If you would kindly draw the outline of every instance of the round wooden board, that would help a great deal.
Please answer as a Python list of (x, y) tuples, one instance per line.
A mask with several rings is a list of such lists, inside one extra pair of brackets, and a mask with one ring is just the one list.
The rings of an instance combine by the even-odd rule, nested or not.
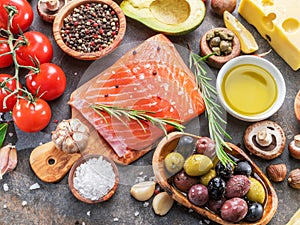
[(30, 164), (32, 169), (38, 178), (43, 181), (48, 183), (57, 182), (61, 180), (69, 171), (74, 163), (81, 157), (80, 153), (67, 154), (60, 150), (56, 148), (52, 141), (36, 147), (31, 153), (30, 158)]

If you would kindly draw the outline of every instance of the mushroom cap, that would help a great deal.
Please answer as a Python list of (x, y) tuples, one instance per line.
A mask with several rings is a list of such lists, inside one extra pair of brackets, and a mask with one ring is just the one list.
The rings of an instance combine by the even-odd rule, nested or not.
[(295, 98), (294, 103), (294, 112), (297, 120), (300, 122), (300, 90), (299, 90)]
[[(268, 160), (273, 159), (281, 155), (285, 147), (286, 143), (286, 138), (283, 130), (278, 124), (274, 122), (269, 120), (265, 120), (265, 121), (258, 122), (251, 125), (246, 129), (244, 136), (244, 143), (246, 148), (253, 154), (257, 156)], [(262, 146), (256, 141), (256, 137), (257, 133), (262, 130), (265, 130), (270, 134), (272, 138), (272, 143), (268, 146)]]

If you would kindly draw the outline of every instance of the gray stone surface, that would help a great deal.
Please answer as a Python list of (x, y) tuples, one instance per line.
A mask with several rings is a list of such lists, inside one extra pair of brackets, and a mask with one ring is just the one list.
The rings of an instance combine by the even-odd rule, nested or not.
[[(151, 164), (152, 156), (151, 152), (127, 167), (119, 166), (120, 176), (120, 185), (115, 195), (108, 201), (100, 204), (90, 205), (80, 202), (73, 197), (68, 186), (67, 177), (55, 184), (44, 183), (37, 178), (29, 166), (29, 158), (31, 150), (40, 143), (49, 142), (51, 131), (55, 129), (57, 123), (51, 122), (49, 126), (42, 132), (35, 134), (26, 134), (14, 128), (13, 124), (10, 124), (10, 132), (14, 135), (7, 137), (6, 142), (17, 143), (19, 162), (15, 171), (5, 176), (0, 182), (0, 224), (33, 225), (62, 225), (87, 224), (91, 225), (102, 224), (122, 224), (126, 225), (151, 224), (170, 224), (177, 225), (200, 224), (215, 224), (179, 205), (175, 204), (170, 212), (164, 217), (156, 216), (152, 210), (150, 199), (149, 206), (135, 200), (130, 196), (129, 190), (138, 178), (150, 179), (153, 175)], [(37, 0), (30, 1), (36, 15), (31, 30), (37, 30), (49, 35), (54, 47), (54, 55), (53, 62), (62, 66), (68, 78), (67, 89), (64, 95), (51, 103), (53, 114), (52, 120), (70, 119), (70, 109), (67, 103), (71, 93), (75, 90), (83, 75), (92, 62), (88, 62), (76, 60), (64, 54), (56, 45), (53, 38), (51, 24), (42, 21), (36, 13), (36, 8)], [(293, 136), (299, 133), (300, 125), (295, 119), (293, 105), (295, 96), (300, 87), (299, 71), (294, 71), (273, 51), (265, 57), (280, 69), (285, 79), (287, 88), (287, 94), (283, 107), (270, 119), (279, 123), (286, 133), (288, 143), (292, 140)], [(278, 195), (279, 203), (277, 213), (269, 224), (276, 225), (281, 225), (286, 223), (299, 206), (300, 198), (299, 191), (289, 188), (286, 181), (274, 185)], [(187, 35), (170, 38), (173, 42), (185, 47), (188, 42), (195, 52), (199, 52), (199, 41), (202, 35), (209, 29), (220, 26), (224, 26), (222, 19), (214, 15), (208, 7), (206, 16), (200, 27)], [(143, 25), (127, 17), (127, 29), (125, 38), (119, 48), (123, 49), (126, 44), (131, 44), (136, 41), (140, 42), (152, 36), (156, 33)], [(242, 140), (243, 132), (250, 123), (240, 121), (227, 115), (228, 124), (226, 128), (232, 137), (232, 143), (243, 145)], [(250, 156), (264, 172), (267, 165), (285, 162), (289, 171), (300, 166), (298, 161), (289, 157), (287, 147), (281, 156), (271, 161), (262, 160), (254, 156)], [(252, 32), (259, 44), (259, 53), (268, 51), (271, 47), (258, 33), (255, 29), (244, 21), (235, 11), (234, 13), (243, 24)], [(207, 135), (207, 127), (203, 114), (195, 121), (201, 121), (200, 128), (189, 125), (187, 131), (203, 135)], [(39, 183), (42, 188), (35, 190), (28, 190), (33, 183)], [(2, 187), (6, 183), (10, 187), (6, 193)], [(12, 72), (13, 68), (1, 70), (0, 72)], [(216, 76), (217, 70), (212, 69), (213, 75)], [(27, 206), (22, 206), (23, 201), (27, 202)]]

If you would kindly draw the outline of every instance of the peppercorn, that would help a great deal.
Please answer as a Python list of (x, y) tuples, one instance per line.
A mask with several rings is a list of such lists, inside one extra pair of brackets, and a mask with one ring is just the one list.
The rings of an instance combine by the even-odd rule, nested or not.
[(63, 25), (61, 29), (61, 35), (64, 42), (68, 47), (76, 51), (87, 53), (95, 52), (103, 49), (109, 46), (113, 42), (117, 35), (119, 30), (119, 19), (116, 13), (109, 5), (93, 2), (84, 4), (83, 4), (75, 8), (63, 21)]

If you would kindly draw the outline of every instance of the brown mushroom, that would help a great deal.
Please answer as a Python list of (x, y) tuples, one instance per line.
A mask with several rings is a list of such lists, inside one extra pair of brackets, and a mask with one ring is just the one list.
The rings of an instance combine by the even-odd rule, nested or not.
[(297, 120), (300, 122), (300, 89), (296, 95), (294, 102), (294, 112)]
[(247, 149), (253, 154), (259, 157), (270, 160), (275, 158), (282, 154), (285, 147), (286, 142), (286, 138), (283, 129), (276, 123), (269, 120), (258, 122), (251, 125), (246, 129), (244, 136), (244, 142)]
[(299, 134), (295, 136), (294, 135), (294, 140), (290, 142), (289, 146), (288, 147), (289, 152), (292, 157), (296, 159), (300, 159), (300, 134)]
[(53, 23), (55, 17), (59, 11), (69, 0), (39, 0), (37, 6), (37, 10), (39, 15), (44, 21), (48, 22)]

